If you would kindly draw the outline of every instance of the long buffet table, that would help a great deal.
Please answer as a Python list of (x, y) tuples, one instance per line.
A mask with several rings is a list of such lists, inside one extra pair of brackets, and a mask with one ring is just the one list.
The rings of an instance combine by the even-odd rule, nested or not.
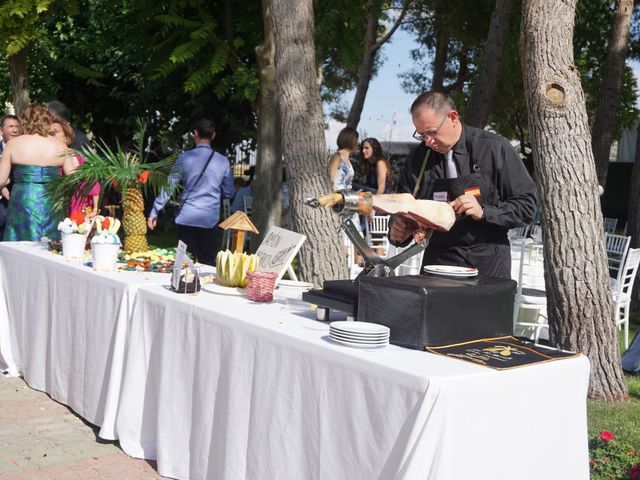
[[(270, 478), (321, 479), (452, 479), (457, 478), (588, 479), (586, 405), (589, 365), (585, 356), (500, 372), (431, 354), (392, 346), (379, 350), (360, 350), (333, 344), (328, 339), (328, 325), (315, 321), (311, 312), (299, 304), (278, 299), (270, 304), (256, 304), (239, 297), (210, 294), (178, 295), (166, 289), (167, 278), (129, 277), (123, 273), (101, 274), (22, 245), (0, 244), (4, 312), (0, 311), (0, 332), (14, 335), (13, 351), (29, 384), (55, 395), (89, 420), (102, 426), (100, 436), (119, 439), (124, 451), (133, 456), (157, 460), (160, 474), (181, 479), (263, 479)], [(97, 319), (88, 321), (78, 302), (97, 303)], [(10, 274), (14, 268), (38, 270), (47, 280), (34, 284), (36, 274)], [(62, 384), (73, 390), (81, 384), (84, 395), (61, 395)], [(68, 353), (52, 355), (50, 350), (63, 350), (59, 336), (67, 339)], [(100, 411), (107, 403), (113, 413), (108, 419)], [(64, 306), (73, 298), (75, 308)]]

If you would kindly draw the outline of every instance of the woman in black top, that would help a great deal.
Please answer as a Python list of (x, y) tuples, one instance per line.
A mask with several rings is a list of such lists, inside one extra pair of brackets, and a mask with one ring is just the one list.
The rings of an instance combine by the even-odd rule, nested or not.
[(366, 138), (361, 145), (361, 157), (363, 161), (366, 189), (379, 194), (391, 192), (391, 168), (388, 161), (384, 157), (380, 143), (376, 138)]

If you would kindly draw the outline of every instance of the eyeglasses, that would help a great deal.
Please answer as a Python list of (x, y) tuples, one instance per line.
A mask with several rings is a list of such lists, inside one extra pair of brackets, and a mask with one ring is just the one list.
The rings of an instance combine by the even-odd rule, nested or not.
[(413, 134), (413, 138), (421, 142), (425, 141), (427, 138), (431, 139), (437, 136), (443, 125), (446, 119), (449, 115), (449, 112), (443, 118), (437, 128), (433, 131), (429, 132), (428, 131), (420, 133), (416, 129)]

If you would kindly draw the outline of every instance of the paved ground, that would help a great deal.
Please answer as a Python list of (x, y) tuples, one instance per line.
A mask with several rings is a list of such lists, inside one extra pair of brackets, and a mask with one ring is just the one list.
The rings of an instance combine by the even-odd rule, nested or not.
[(0, 480), (30, 480), (34, 479), (67, 480), (85, 480), (89, 479), (112, 480), (134, 480), (163, 479), (155, 470), (155, 462), (130, 458), (120, 450), (117, 442), (108, 442), (97, 438), (97, 428), (82, 420), (66, 407), (54, 401), (47, 394), (30, 389), (22, 379), (6, 377), (0, 374)]

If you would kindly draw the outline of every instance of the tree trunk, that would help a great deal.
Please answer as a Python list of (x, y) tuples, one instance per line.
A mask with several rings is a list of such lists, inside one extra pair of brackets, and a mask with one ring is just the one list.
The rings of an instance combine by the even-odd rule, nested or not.
[(544, 241), (545, 278), (551, 343), (566, 349), (579, 351), (587, 355), (591, 362), (589, 397), (610, 401), (626, 400), (628, 396), (626, 381), (621, 370), (616, 327), (613, 320), (613, 307), (602, 227), (602, 220), (584, 96), (573, 56), (573, 36), (576, 0), (524, 0), (521, 30), (521, 54), (525, 92), (527, 99), (535, 168), (538, 173)]
[(634, 0), (617, 0), (611, 33), (607, 50), (607, 59), (605, 67), (593, 127), (592, 147), (596, 164), (599, 185), (606, 186), (606, 182), (611, 145), (614, 137), (617, 114), (620, 102), (620, 93), (622, 88), (624, 67), (628, 52), (631, 19)]
[(20, 115), (23, 110), (29, 105), (28, 74), (27, 68), (28, 62), (28, 52), (29, 48), (26, 47), (8, 58), (11, 82), (13, 93), (13, 102), (16, 115)]
[[(630, 248), (640, 248), (640, 208), (638, 208), (640, 197), (640, 120), (636, 130), (637, 137), (636, 142), (634, 165), (632, 169), (630, 183), (628, 199), (628, 220), (627, 235), (632, 236)], [(640, 283), (636, 281), (634, 285), (632, 296), (632, 311), (637, 309), (640, 305)]]
[(382, 45), (388, 41), (400, 25), (407, 11), (408, 1), (404, 1), (402, 11), (387, 34), (386, 34), (377, 42), (378, 18), (379, 16), (375, 10), (373, 0), (368, 0), (366, 4), (367, 12), (367, 23), (365, 31), (364, 48), (363, 58), (359, 68), (356, 90), (346, 123), (347, 126), (357, 129), (361, 116), (372, 75), (373, 68), (376, 54)]
[(446, 28), (446, 22), (442, 12), (436, 11), (435, 13), (436, 17), (434, 27), (436, 40), (435, 49), (435, 54), (433, 64), (433, 72), (431, 90), (442, 91), (444, 83), (448, 54), (448, 47), (449, 37)]
[(325, 280), (347, 278), (347, 270), (344, 258), (341, 237), (338, 231), (339, 219), (332, 211), (325, 209), (312, 209), (303, 204), (305, 198), (318, 196), (332, 189), (328, 173), (322, 104), (316, 79), (313, 5), (311, 0), (269, 0), (276, 51), (276, 74), (278, 94), (278, 105), (282, 131), (282, 145), (289, 188), (291, 211), (295, 229), (307, 237), (300, 254), (300, 277), (319, 287)]
[(260, 232), (255, 249), (272, 226), (279, 226), (281, 222), (282, 158), (280, 147), (280, 123), (278, 115), (274, 40), (271, 25), (271, 13), (268, 0), (262, 0), (262, 8), (264, 31), (264, 42), (256, 48), (256, 53), (260, 83), (260, 88), (258, 96), (257, 114), (258, 118), (256, 171), (252, 185), (253, 195), (261, 201), (254, 203), (254, 222)]
[(376, 44), (378, 24), (378, 17), (374, 9), (373, 0), (368, 0), (366, 3), (367, 14), (366, 19), (366, 26), (362, 60), (359, 68), (357, 85), (354, 99), (345, 125), (357, 129), (360, 119), (372, 75), (373, 67), (375, 58), (378, 48), (374, 48)]
[(515, 0), (496, 0), (495, 6), (492, 17), (477, 80), (472, 92), (467, 113), (464, 121), (473, 127), (484, 128), (491, 110), (492, 103), (499, 76), (504, 46), (509, 30), (509, 21)]

